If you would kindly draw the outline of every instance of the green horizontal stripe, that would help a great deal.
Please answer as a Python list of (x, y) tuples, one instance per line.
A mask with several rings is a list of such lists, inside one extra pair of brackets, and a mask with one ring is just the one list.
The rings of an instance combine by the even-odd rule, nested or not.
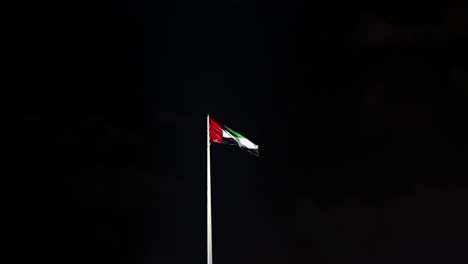
[(223, 127), (228, 131), (234, 136), (240, 138), (245, 138), (245, 137), (226, 126)]

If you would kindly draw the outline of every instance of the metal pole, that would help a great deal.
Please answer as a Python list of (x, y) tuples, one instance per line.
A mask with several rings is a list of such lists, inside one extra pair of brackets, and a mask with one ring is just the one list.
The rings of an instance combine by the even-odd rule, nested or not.
[(211, 205), (211, 180), (210, 157), (210, 119), (208, 114), (207, 116), (207, 262), (208, 264), (212, 264), (213, 263), (212, 258), (212, 226)]

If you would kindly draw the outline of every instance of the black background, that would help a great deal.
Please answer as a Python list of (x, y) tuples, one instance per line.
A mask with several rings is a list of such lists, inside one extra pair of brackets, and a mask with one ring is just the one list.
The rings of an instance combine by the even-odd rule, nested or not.
[(253, 1), (69, 1), (53, 3), (16, 3), (6, 7), (3, 19), (3, 70), (2, 103), (5, 108), (3, 150), (7, 161), (2, 179), (3, 231), (6, 252), (1, 263), (206, 263), (206, 113), (260, 145), (260, 159), (233, 146), (212, 145), (214, 262), (224, 263), (466, 263), (466, 185), (456, 183), (466, 175), (465, 162), (466, 134), (464, 108), (467, 83), (467, 10), (461, 3), (412, 5), (395, 3), (370, 6), (358, 3), (328, 3)]

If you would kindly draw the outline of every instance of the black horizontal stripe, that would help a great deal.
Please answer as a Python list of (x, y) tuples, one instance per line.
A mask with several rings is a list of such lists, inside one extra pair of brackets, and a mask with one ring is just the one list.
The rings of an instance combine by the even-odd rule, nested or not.
[(242, 148), (246, 150), (250, 153), (258, 157), (259, 157), (259, 150), (257, 149), (250, 149), (243, 147)]
[(231, 138), (223, 138), (223, 144), (230, 145), (239, 145), (239, 144), (235, 139)]

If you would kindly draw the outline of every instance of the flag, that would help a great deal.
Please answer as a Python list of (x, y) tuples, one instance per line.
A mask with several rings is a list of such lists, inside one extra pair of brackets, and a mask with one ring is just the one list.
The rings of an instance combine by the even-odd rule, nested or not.
[(237, 132), (231, 129), (224, 125), (222, 125), (210, 118), (209, 123), (210, 121), (210, 138), (212, 142), (214, 142), (229, 145), (237, 145), (241, 148), (246, 150), (256, 156), (259, 156), (258, 146)]

